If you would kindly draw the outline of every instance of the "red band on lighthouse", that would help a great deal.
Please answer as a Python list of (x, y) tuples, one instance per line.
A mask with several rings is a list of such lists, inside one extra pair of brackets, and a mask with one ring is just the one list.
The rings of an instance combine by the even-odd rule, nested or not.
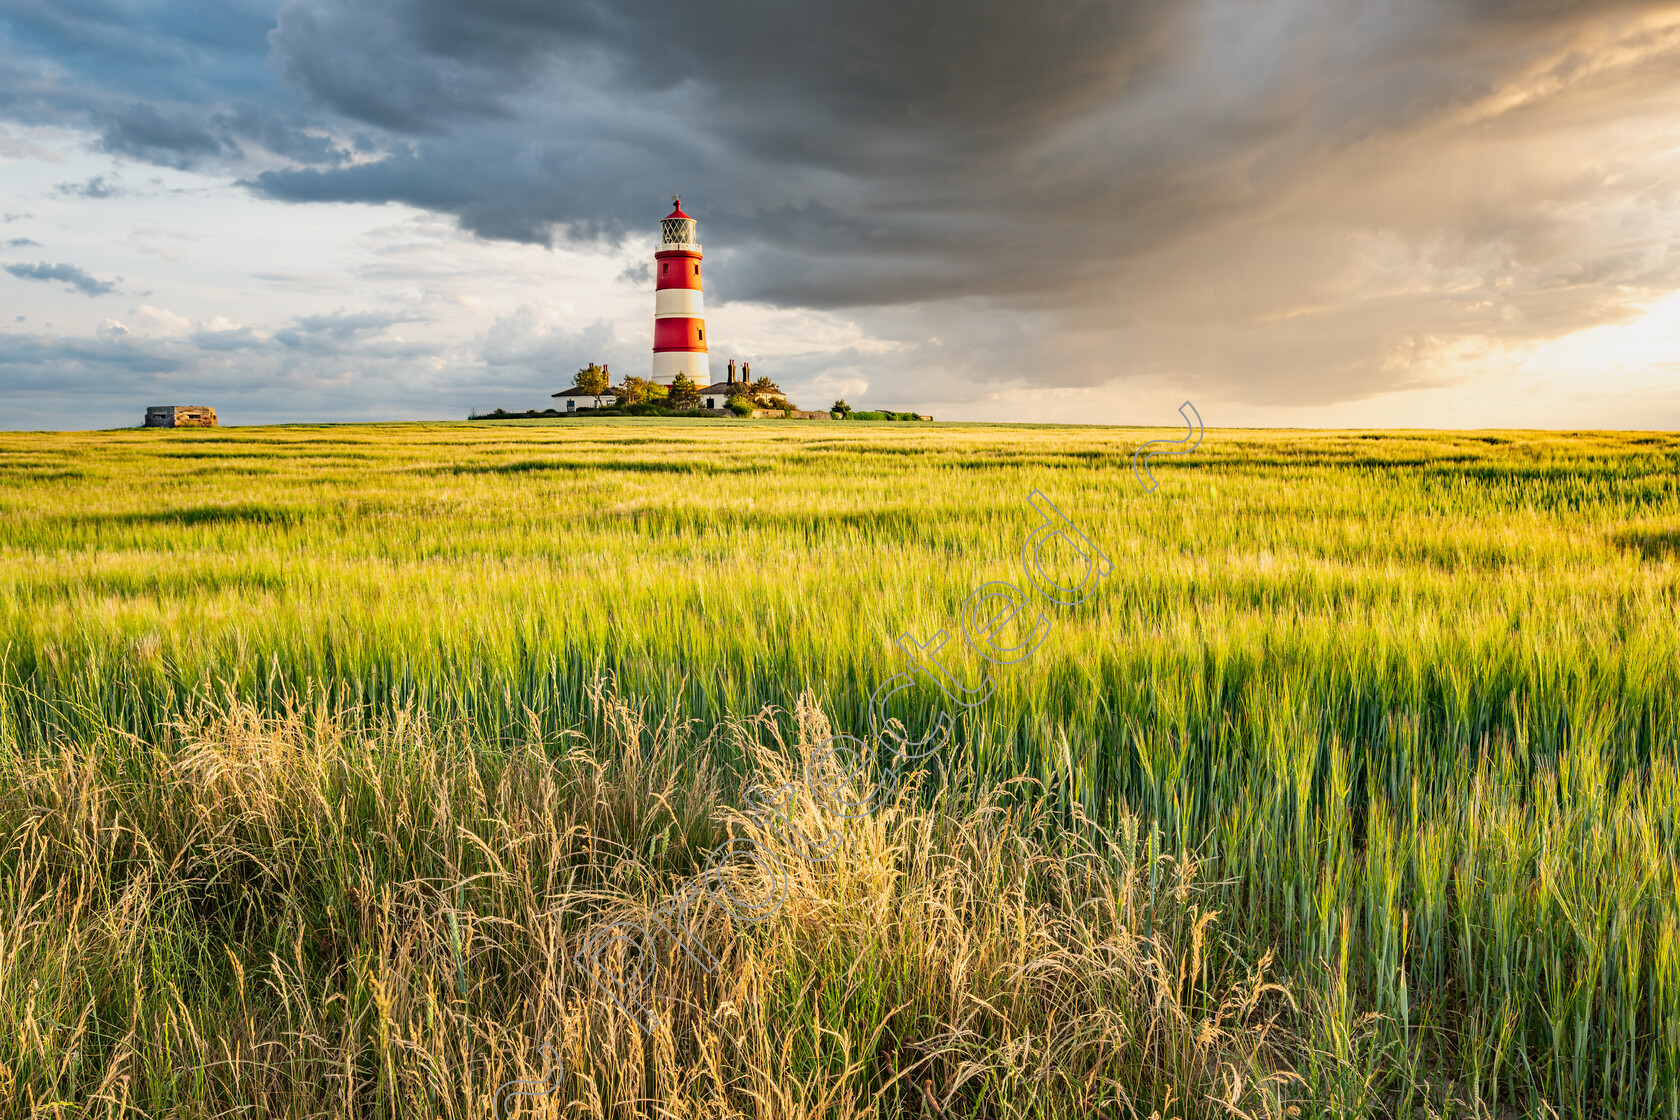
[(701, 288), (702, 280), (699, 253), (656, 253), (656, 291), (671, 288), (687, 288), (697, 290)]
[[(707, 349), (704, 339), (704, 323), (703, 319), (684, 317), (656, 318), (654, 348), (655, 353), (670, 351), (693, 351), (703, 356)], [(691, 371), (689, 375), (692, 381), (695, 374)], [(709, 381), (696, 384), (709, 384)]]

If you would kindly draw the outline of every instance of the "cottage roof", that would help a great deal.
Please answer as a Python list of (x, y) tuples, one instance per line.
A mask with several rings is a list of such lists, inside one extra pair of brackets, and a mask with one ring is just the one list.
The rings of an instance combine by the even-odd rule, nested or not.
[[(593, 399), (597, 394), (589, 392), (575, 386), (566, 390), (550, 395), (556, 398), (563, 398), (576, 397)], [(604, 397), (615, 396), (611, 389), (598, 395)]]

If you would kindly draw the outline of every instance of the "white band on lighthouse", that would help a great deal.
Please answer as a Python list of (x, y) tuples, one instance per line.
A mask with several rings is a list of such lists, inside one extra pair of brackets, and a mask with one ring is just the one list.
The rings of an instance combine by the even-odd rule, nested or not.
[(676, 316), (685, 317), (704, 317), (703, 294), (700, 289), (676, 288), (667, 288), (656, 291), (656, 318)]
[(702, 352), (680, 351), (660, 351), (653, 354), (652, 380), (660, 384), (670, 385), (678, 372), (684, 373), (691, 382), (700, 387), (711, 384), (709, 369), (709, 354)]

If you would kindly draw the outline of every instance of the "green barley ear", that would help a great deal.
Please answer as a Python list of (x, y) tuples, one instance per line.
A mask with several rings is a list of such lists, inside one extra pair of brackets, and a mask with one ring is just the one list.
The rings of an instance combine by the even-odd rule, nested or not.
[(448, 921), (450, 932), (450, 944), (456, 971), (457, 987), (458, 992), (464, 999), (467, 991), (464, 961), (462, 950), (460, 929), (457, 911), (452, 910), (448, 914)]

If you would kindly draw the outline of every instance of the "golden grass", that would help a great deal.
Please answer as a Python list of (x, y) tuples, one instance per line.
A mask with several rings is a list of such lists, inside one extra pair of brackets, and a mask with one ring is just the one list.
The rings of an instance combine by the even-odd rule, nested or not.
[[(692, 779), (676, 758), (696, 746), (678, 725), (646, 726), (642, 712), (609, 692), (596, 692), (606, 742), (524, 740), (494, 753), (408, 717), (352, 733), (323, 708), (266, 719), (237, 701), (200, 710), (159, 748), (116, 737), (31, 759), (6, 756), (5, 863), (20, 868), (0, 919), (0, 1086), (11, 1115), (74, 1115), (483, 1116), (502, 1082), (538, 1075), (549, 1042), (565, 1070), (550, 1096), (522, 1099), (530, 1115), (756, 1117), (1275, 1115), (1296, 1083), (1274, 1021), (1293, 1001), (1267, 977), (1268, 956), (1248, 962), (1216, 944), (1217, 921), (1191, 862), (1149, 858), (1135, 817), (1114, 832), (1062, 829), (1032, 782), (983, 785), (964, 773), (923, 803), (906, 788), (894, 803), (861, 820), (830, 819), (807, 795), (793, 812), (807, 827), (844, 833), (831, 864), (809, 863), (729, 805), (718, 782)], [(752, 834), (790, 868), (789, 900), (770, 921), (749, 927), (706, 907), (693, 928), (723, 963), (710, 975), (680, 959), (653, 970), (652, 996), (665, 1021), (646, 1035), (578, 972), (571, 955), (593, 923), (646, 914), (719, 837)], [(795, 712), (799, 741), (783, 745), (773, 712), (726, 728), (761, 780), (779, 787), (828, 728), (809, 698)]]

